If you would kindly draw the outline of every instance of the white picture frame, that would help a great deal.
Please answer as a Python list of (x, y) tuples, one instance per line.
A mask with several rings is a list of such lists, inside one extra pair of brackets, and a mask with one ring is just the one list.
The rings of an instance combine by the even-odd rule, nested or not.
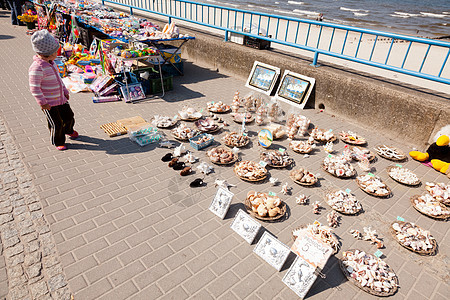
[(282, 280), (283, 282), (302, 299), (304, 298), (315, 281), (317, 277), (314, 266), (313, 266), (303, 259), (301, 257), (297, 256), (295, 260), (289, 269), (286, 273)]
[(251, 245), (254, 240), (262, 225), (255, 220), (249, 215), (241, 209), (239, 209), (230, 227), (246, 241)]
[(271, 234), (269, 232), (265, 231), (253, 251), (255, 253), (276, 269), (280, 271), (291, 251), (288, 247)]
[(229, 208), (234, 194), (228, 190), (221, 187), (219, 187), (208, 209), (223, 220), (225, 216), (228, 211)]
[(275, 94), (275, 99), (279, 100), (302, 109), (304, 108), (314, 87), (315, 83), (315, 79), (304, 75), (287, 70), (285, 70), (277, 90)]
[(271, 95), (281, 71), (280, 68), (273, 66), (257, 61), (255, 61), (246, 83), (246, 87), (255, 90), (259, 92), (270, 96)]

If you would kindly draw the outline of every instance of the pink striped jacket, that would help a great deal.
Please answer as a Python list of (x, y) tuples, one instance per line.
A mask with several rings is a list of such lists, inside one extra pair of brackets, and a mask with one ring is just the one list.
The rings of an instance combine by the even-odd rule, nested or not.
[(49, 104), (51, 106), (55, 106), (65, 104), (67, 100), (65, 95), (69, 95), (69, 92), (60, 78), (59, 72), (54, 62), (49, 63), (43, 60), (36, 54), (33, 58), (33, 62), (29, 69), (29, 84), (31, 92), (39, 105)]

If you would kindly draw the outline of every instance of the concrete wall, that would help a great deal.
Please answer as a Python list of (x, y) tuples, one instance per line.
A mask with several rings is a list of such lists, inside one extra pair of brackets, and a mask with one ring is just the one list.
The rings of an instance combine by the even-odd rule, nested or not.
[(424, 147), (441, 127), (450, 123), (450, 95), (433, 95), (432, 91), (422, 91), (374, 78), (367, 74), (357, 74), (353, 71), (330, 65), (323, 65), (317, 68), (310, 66), (311, 61), (301, 57), (294, 57), (290, 54), (279, 53), (272, 51), (253, 49), (229, 42), (224, 42), (221, 38), (196, 32), (189, 32), (196, 37), (195, 41), (187, 43), (183, 48), (182, 56), (199, 65), (217, 70), (222, 73), (243, 79), (247, 78), (255, 60), (279, 67), (283, 70), (287, 69), (316, 79), (315, 91), (311, 96), (310, 100), (316, 109), (324, 105), (326, 112), (348, 118), (364, 126), (385, 132), (388, 136), (408, 141), (420, 147)]

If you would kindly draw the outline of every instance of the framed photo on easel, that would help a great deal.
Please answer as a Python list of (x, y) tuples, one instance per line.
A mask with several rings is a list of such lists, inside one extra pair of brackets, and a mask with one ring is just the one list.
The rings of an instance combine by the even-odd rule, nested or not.
[(246, 87), (248, 87), (264, 94), (271, 95), (276, 83), (278, 78), (280, 74), (280, 69), (278, 68), (261, 62), (255, 61), (246, 83)]
[(315, 83), (315, 79), (310, 77), (306, 76), (286, 70), (284, 73), (277, 91), (274, 97), (278, 100), (280, 100), (296, 106), (303, 109), (307, 102)]

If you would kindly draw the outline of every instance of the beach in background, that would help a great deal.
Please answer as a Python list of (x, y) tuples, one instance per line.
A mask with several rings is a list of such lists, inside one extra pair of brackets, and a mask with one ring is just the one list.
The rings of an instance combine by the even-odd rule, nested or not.
[(334, 23), (410, 35), (435, 38), (445, 36), (450, 36), (450, 0), (444, 0), (330, 0), (299, 1), (285, 0), (201, 0), (200, 2), (272, 14), (308, 19), (316, 19), (321, 12), (324, 16), (324, 21)]

